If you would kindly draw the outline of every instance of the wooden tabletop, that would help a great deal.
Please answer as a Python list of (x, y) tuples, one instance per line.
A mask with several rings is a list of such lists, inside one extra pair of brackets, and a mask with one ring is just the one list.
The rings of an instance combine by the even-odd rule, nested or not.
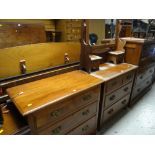
[(7, 92), (9, 96), (12, 100), (17, 108), (23, 116), (27, 115), (44, 107), (66, 98), (80, 92), (84, 90), (86, 90), (97, 85), (101, 84), (103, 81), (88, 74), (88, 73), (78, 70), (58, 75), (33, 82), (32, 82), (14, 87), (7, 89)]
[(133, 70), (137, 68), (137, 66), (130, 64), (124, 63), (116, 65), (114, 64), (108, 63), (106, 63), (99, 66), (100, 70), (92, 73), (90, 74), (92, 75), (103, 80), (103, 81), (107, 81), (112, 79), (122, 74), (123, 73), (125, 73), (129, 71)]

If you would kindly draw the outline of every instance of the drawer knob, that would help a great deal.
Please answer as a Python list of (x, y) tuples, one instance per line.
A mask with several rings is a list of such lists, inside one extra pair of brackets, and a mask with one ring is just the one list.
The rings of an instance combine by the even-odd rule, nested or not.
[(89, 126), (87, 125), (81, 129), (83, 130), (81, 131), (87, 131), (89, 128)]
[(87, 115), (89, 113), (89, 109), (87, 109), (87, 110), (82, 112), (82, 115)]
[(143, 79), (143, 76), (141, 74), (140, 79)]
[(149, 81), (147, 81), (146, 84), (149, 84)]
[(53, 117), (58, 117), (60, 113), (59, 111), (54, 111), (53, 113), (52, 111), (50, 115)]
[(61, 126), (58, 127), (53, 130), (52, 131), (53, 134), (59, 134), (61, 130)]
[(91, 100), (91, 95), (89, 94), (84, 96), (81, 98), (85, 101), (89, 100), (90, 98)]
[(151, 70), (148, 72), (152, 73), (154, 71)]
[(129, 88), (127, 86), (125, 89), (124, 87), (124, 91), (127, 92)]
[(111, 109), (108, 111), (108, 114), (114, 113), (112, 112), (115, 110)]
[(121, 102), (123, 104), (124, 104), (128, 101), (126, 99)]
[(110, 98), (109, 97), (110, 101), (114, 100), (116, 96), (114, 95), (113, 94)]
[(137, 92), (140, 92), (141, 89), (139, 88), (138, 87)]

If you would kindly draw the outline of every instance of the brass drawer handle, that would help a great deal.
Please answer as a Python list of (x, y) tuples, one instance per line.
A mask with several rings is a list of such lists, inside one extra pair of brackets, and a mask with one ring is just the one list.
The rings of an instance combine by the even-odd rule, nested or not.
[(128, 101), (126, 99), (121, 102), (123, 104), (124, 104)]
[(51, 114), (49, 114), (53, 117), (57, 117), (61, 114), (60, 113), (57, 109), (57, 111), (51, 112)]
[(89, 94), (84, 96), (81, 98), (85, 101), (90, 100), (92, 96), (90, 95), (92, 94)]
[(125, 89), (124, 87), (124, 91), (127, 92), (129, 88), (127, 86)]
[(62, 126), (59, 126), (51, 131), (53, 132), (51, 133), (55, 134), (59, 134), (62, 128), (60, 127)]
[(110, 101), (114, 100), (116, 96), (114, 95), (113, 94), (110, 98), (109, 97)]
[(87, 125), (81, 129), (83, 130), (81, 131), (87, 131), (89, 128), (89, 126)]
[(90, 112), (88, 108), (87, 110), (82, 112), (82, 115), (85, 115), (90, 114), (88, 113)]
[(113, 108), (109, 110), (108, 113), (109, 114), (113, 113), (114, 112)]

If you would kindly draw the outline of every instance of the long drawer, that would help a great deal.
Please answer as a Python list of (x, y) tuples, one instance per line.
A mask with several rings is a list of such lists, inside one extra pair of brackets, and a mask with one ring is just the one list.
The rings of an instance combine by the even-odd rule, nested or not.
[(37, 128), (39, 128), (47, 124), (51, 123), (53, 124), (58, 121), (64, 117), (73, 113), (78, 110), (82, 107), (99, 100), (100, 92), (100, 87), (97, 87), (90, 90), (85, 92), (86, 93), (79, 94), (79, 95), (65, 101), (64, 102), (60, 102), (47, 108), (37, 112), (34, 114), (35, 126)]
[(152, 83), (152, 76), (149, 77), (141, 82), (139, 85), (135, 85), (133, 91), (132, 96), (132, 100), (134, 98), (140, 93), (147, 87)]
[(105, 84), (106, 90), (105, 88), (107, 94), (108, 93), (109, 93), (117, 89), (122, 85), (126, 84), (132, 81), (134, 77), (134, 73), (136, 72), (133, 71), (129, 71), (131, 72), (125, 73), (125, 74), (118, 77), (112, 80), (111, 80)]
[(97, 104), (98, 106), (97, 102), (94, 103), (77, 112), (71, 115), (65, 119), (57, 123), (52, 126), (48, 127), (44, 127), (46, 128), (40, 131), (38, 131), (38, 134), (48, 135), (53, 134), (66, 134), (71, 130), (76, 127), (80, 124), (87, 120), (96, 114), (97, 108)]
[(127, 95), (123, 98), (111, 106), (111, 107), (104, 111), (104, 116), (103, 120), (104, 122), (114, 115), (116, 113), (121, 109), (127, 105), (129, 101), (130, 94)]
[(88, 135), (96, 132), (97, 124), (96, 120), (96, 116), (94, 116), (94, 117), (90, 119), (81, 125), (70, 132), (67, 134), (72, 135)]
[(124, 86), (110, 94), (106, 96), (105, 101), (105, 108), (107, 108), (117, 101), (124, 96), (131, 92), (132, 84), (132, 82), (130, 82), (130, 83)]
[(147, 78), (153, 75), (154, 71), (154, 67), (152, 67), (146, 70), (143, 71), (145, 72), (143, 72), (139, 74), (138, 74), (136, 79), (135, 84), (138, 85), (142, 82)]

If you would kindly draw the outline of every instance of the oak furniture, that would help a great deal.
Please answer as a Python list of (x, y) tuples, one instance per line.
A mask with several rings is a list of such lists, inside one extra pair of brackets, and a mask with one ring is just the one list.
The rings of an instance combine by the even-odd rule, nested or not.
[(138, 99), (146, 93), (150, 89), (152, 85), (154, 72), (155, 64), (155, 42), (154, 40), (150, 40), (135, 38), (121, 38), (121, 39), (126, 41), (125, 50), (125, 62), (128, 63), (136, 65), (140, 66), (139, 67), (138, 69), (135, 77), (133, 90), (131, 100), (131, 104), (135, 103)]
[(90, 74), (104, 81), (102, 86), (101, 95), (102, 96), (99, 108), (99, 114), (98, 125), (98, 129), (101, 129), (106, 121), (109, 119), (121, 109), (129, 104), (130, 96), (132, 91), (133, 81), (136, 69), (137, 69), (137, 66), (125, 63), (119, 64), (117, 65), (109, 63), (105, 63), (100, 65), (100, 70), (92, 73)]
[(58, 75), (33, 82), (32, 82), (7, 89), (7, 93), (21, 114), (26, 118), (32, 134), (89, 134), (96, 133), (98, 115), (98, 111), (100, 96), (100, 85), (103, 81), (90, 75), (82, 71), (78, 70)]

